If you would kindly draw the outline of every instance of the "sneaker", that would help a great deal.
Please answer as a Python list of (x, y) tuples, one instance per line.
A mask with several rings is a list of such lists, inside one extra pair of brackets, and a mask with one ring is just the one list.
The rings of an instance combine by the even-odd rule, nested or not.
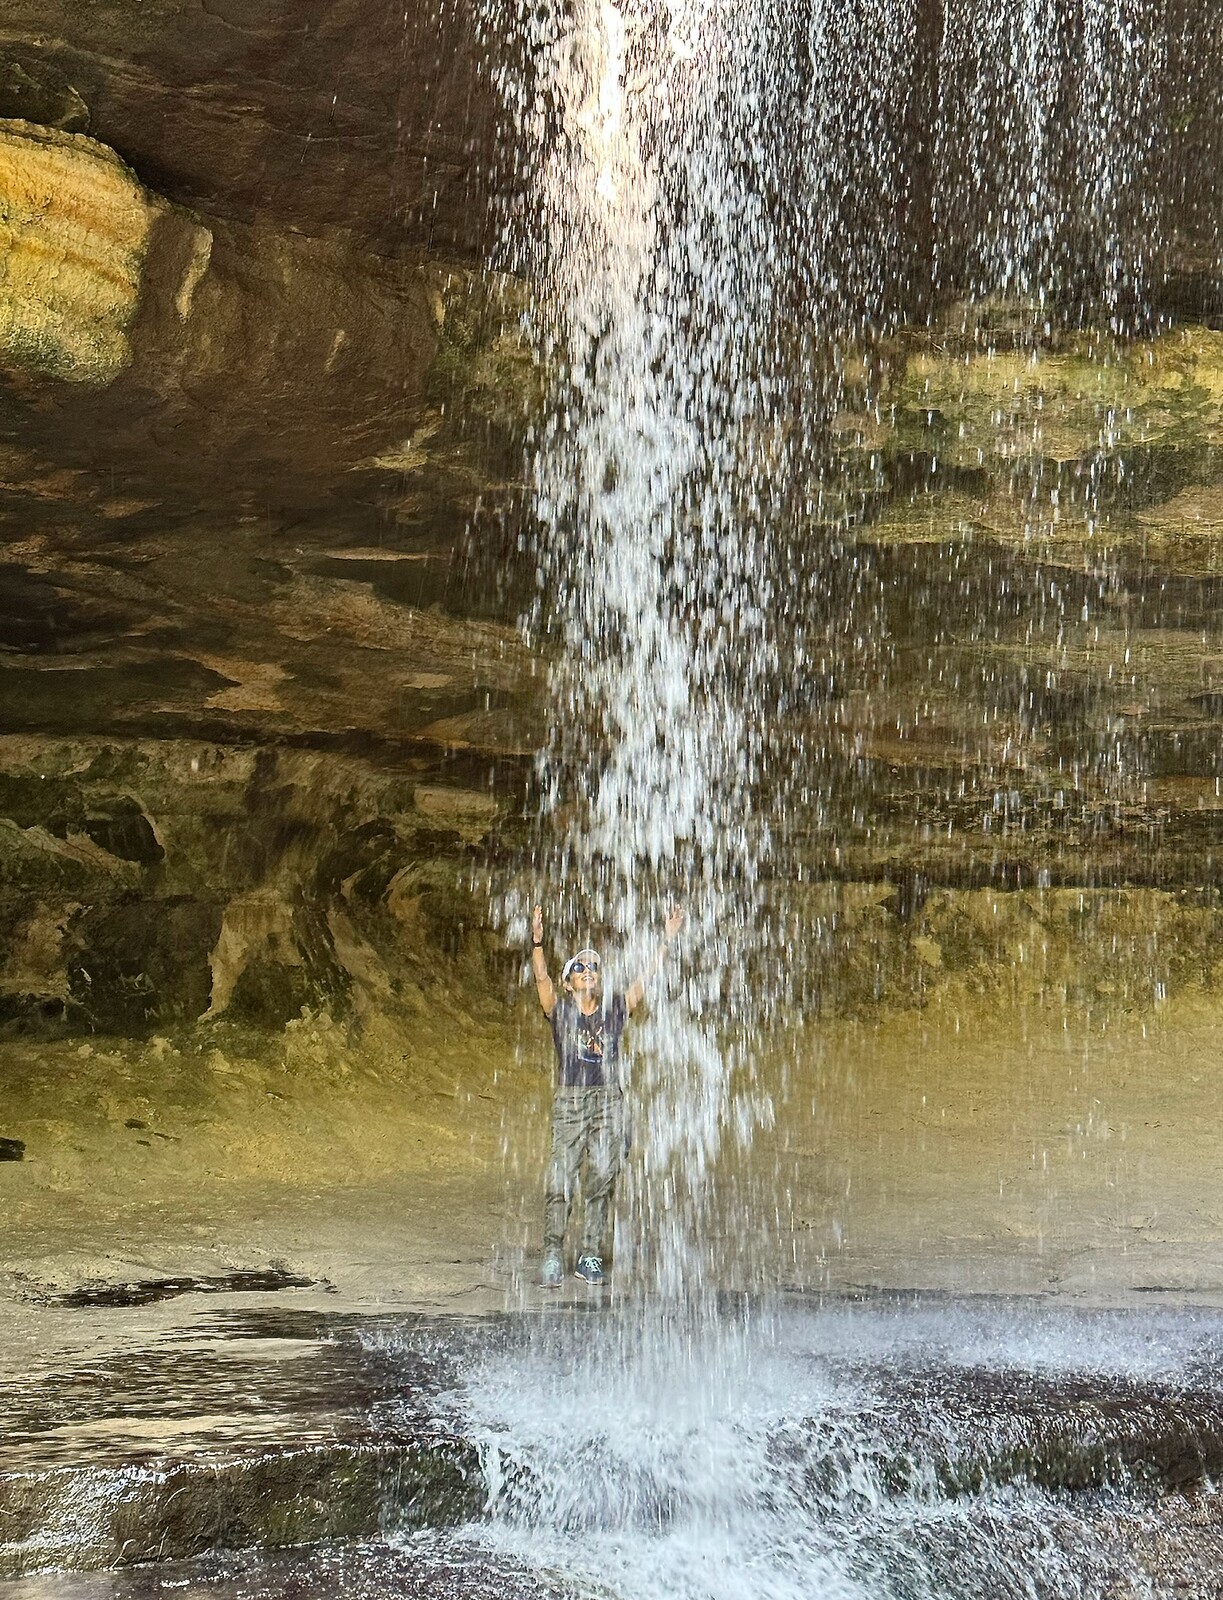
[(585, 1254), (580, 1257), (576, 1267), (575, 1276), (592, 1286), (598, 1286), (603, 1284), (605, 1280), (600, 1257), (592, 1254)]
[(546, 1288), (559, 1288), (563, 1281), (564, 1273), (562, 1260), (559, 1255), (549, 1254), (543, 1259), (540, 1275), (540, 1286)]

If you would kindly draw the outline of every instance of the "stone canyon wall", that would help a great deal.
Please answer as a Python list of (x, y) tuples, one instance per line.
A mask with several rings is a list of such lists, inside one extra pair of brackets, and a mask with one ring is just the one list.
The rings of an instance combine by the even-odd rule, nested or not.
[[(0, 21), (0, 1023), (10, 1039), (147, 1038), (241, 1024), (276, 1040), (301, 1016), (326, 1017), (358, 1038), (377, 1021), (410, 1034), (432, 988), (468, 1010), (485, 984), (509, 1030), (520, 969), (489, 917), (486, 882), (523, 869), (544, 679), (514, 625), (536, 582), (520, 482), (522, 436), (544, 386), (518, 334), (523, 287), (487, 271), (516, 170), (470, 11), (460, 4), (377, 12), (353, 3), (27, 5), (15, 0)], [(1144, 327), (1048, 336), (1032, 306), (961, 304), (956, 273), (922, 278), (920, 217), (895, 243), (894, 285), (923, 317), (850, 354), (819, 468), (819, 512), (793, 541), (806, 651), (787, 704), (767, 709), (787, 776), (773, 903), (794, 934), (804, 1004), (833, 1016), (1004, 997), (1139, 1010), (1219, 985), (1219, 719), (1223, 712), (1223, 337), (1217, 332), (1222, 79), (1212, 66), (1217, 21), (1184, 11), (1155, 96), (1176, 139), (1160, 189), (1163, 250)], [(916, 32), (905, 159), (919, 178), (928, 153), (931, 26)]]

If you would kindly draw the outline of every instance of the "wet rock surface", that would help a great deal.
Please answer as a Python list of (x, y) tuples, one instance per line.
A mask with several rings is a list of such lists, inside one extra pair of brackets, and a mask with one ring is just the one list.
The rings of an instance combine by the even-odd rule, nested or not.
[(217, 1557), (108, 1574), (41, 1575), (14, 1582), (0, 1581), (0, 1593), (16, 1600), (140, 1600), (186, 1588), (190, 1593), (215, 1594), (221, 1600), (279, 1600), (282, 1596), (322, 1591), (349, 1600), (385, 1600), (408, 1593), (432, 1600), (503, 1600), (504, 1596), (556, 1600), (571, 1592), (559, 1577), (549, 1579), (518, 1565), (435, 1535), (421, 1535), (396, 1544), (378, 1542), (275, 1554)]
[[(473, 1417), (463, 1388), (491, 1360), (547, 1392), (547, 1363), (618, 1338), (609, 1319), (546, 1318), (440, 1319), (334, 1313), (254, 1302), (213, 1314), (200, 1310), (177, 1334), (98, 1360), (83, 1347), (38, 1381), (0, 1387), (6, 1437), (0, 1472), (0, 1558), (7, 1575), (31, 1574), (6, 1594), (143, 1596), (184, 1587), (229, 1597), (281, 1594), (318, 1584), (352, 1597), (395, 1593), (405, 1582), (423, 1594), (572, 1593), (582, 1584), (546, 1559), (530, 1563), (487, 1531), (487, 1482), (471, 1429), (486, 1452), (495, 1416)], [(1040, 1568), (1053, 1596), (1077, 1573), (1078, 1595), (1198, 1594), (1223, 1540), (1223, 1516), (1211, 1485), (1223, 1461), (1223, 1397), (1216, 1386), (1218, 1319), (1046, 1313), (1027, 1304), (884, 1302), (856, 1307), (793, 1302), (773, 1335), (823, 1394), (819, 1411), (774, 1417), (768, 1447), (775, 1498), (808, 1505), (813, 1529), (852, 1521), (860, 1560), (885, 1559), (880, 1593), (904, 1593), (897, 1538), (915, 1552), (934, 1593), (957, 1595), (990, 1550), (999, 1595), (1026, 1593), (1024, 1574)], [(683, 1479), (666, 1492), (663, 1458), (630, 1464), (644, 1475), (631, 1513), (645, 1542), (700, 1512)], [(40, 1570), (140, 1568), (79, 1579)], [(512, 1493), (525, 1503), (533, 1492), (520, 1464)], [(750, 1404), (739, 1419), (747, 1449), (756, 1425)], [(701, 1428), (681, 1405), (673, 1426)], [(734, 1322), (749, 1307), (727, 1303), (722, 1314)]]
[(282, 1270), (252, 1271), (212, 1276), (150, 1278), (134, 1283), (119, 1283), (74, 1289), (59, 1294), (47, 1293), (42, 1302), (75, 1309), (140, 1306), (186, 1294), (263, 1293), (284, 1289), (313, 1287), (311, 1280)]
[[(820, 754), (822, 817), (815, 831), (816, 871), (836, 876), (873, 870), (910, 889), (903, 911), (920, 910), (920, 885), (963, 888), (1156, 883), (1172, 888), (1209, 883), (1216, 818), (1216, 749), (1210, 699), (1219, 610), (1210, 506), (1218, 467), (1214, 442), (1217, 333), (1191, 327), (1131, 345), (1083, 335), (1047, 342), (1033, 329), (991, 325), (988, 313), (972, 307), (924, 347), (899, 349), (890, 368), (861, 374), (857, 396), (837, 418), (827, 497), (833, 556), (815, 540), (811, 571), (830, 586), (824, 664), (794, 722)], [(865, 802), (856, 826), (844, 821), (855, 796)], [(848, 651), (833, 644), (837, 632), (857, 636)]]
[(252, 1310), (196, 1319), (190, 1333), (95, 1364), (78, 1360), (39, 1379), (4, 1385), (6, 1443), (0, 1485), (0, 1562), (12, 1573), (57, 1566), (95, 1568), (254, 1546), (274, 1547), (375, 1534), (393, 1506), (396, 1520), (440, 1526), (473, 1515), (479, 1504), (473, 1451), (439, 1412), (438, 1396), (449, 1368), (438, 1359), (439, 1332), (425, 1335), (418, 1355), (401, 1353), (393, 1364), (362, 1340), (356, 1319)]
[(513, 624), (530, 580), (502, 514), (517, 492), (517, 440), (540, 389), (516, 330), (521, 291), (441, 254), (388, 254), (329, 220), (306, 232), (272, 212), (242, 217), (184, 210), (106, 143), (77, 131), (15, 118), (0, 121), (4, 309), (0, 322), (0, 540), (5, 546), (0, 624), (0, 728), (40, 735), (69, 732), (248, 745), (289, 742), (371, 754), (385, 767), (412, 761), (420, 733), (433, 751), (475, 749), (495, 759), (529, 750), (534, 704)]

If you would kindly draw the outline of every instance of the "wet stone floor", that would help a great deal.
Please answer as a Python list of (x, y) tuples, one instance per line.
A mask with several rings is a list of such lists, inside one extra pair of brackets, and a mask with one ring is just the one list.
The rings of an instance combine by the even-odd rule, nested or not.
[(41, 1370), (8, 1374), (0, 1385), (0, 1600), (130, 1600), (181, 1592), (243, 1600), (293, 1596), (601, 1596), (850, 1600), (1121, 1600), (1223, 1597), (1223, 1314), (1206, 1308), (1079, 1310), (1024, 1300), (727, 1301), (703, 1319), (599, 1303), (485, 1318), (374, 1315), (247, 1295), (223, 1304), (201, 1296), (194, 1307), (121, 1342), (96, 1332), (114, 1311), (82, 1310), (84, 1336)]
[(193, 1593), (221, 1600), (314, 1600), (327, 1595), (343, 1596), (345, 1600), (386, 1600), (399, 1596), (419, 1596), (423, 1600), (511, 1600), (518, 1596), (547, 1600), (573, 1592), (558, 1578), (547, 1580), (506, 1562), (489, 1558), (451, 1538), (424, 1532), (401, 1544), (384, 1541), (313, 1547), (302, 1550), (214, 1555), (186, 1561), (94, 1574), (48, 1573), (0, 1585), (0, 1595), (18, 1600), (150, 1600)]

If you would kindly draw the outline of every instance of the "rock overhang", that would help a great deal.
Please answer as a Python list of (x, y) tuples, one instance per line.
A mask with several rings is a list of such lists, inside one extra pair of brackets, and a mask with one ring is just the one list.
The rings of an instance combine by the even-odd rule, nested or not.
[[(363, 756), (380, 769), (487, 782), (517, 814), (543, 717), (540, 682), (513, 626), (535, 584), (521, 515), (520, 447), (544, 381), (518, 336), (519, 292), (478, 272), (497, 225), (497, 108), (470, 7), (420, 7), (377, 19), (344, 0), (232, 7), (118, 5), (34, 13), (19, 0), (0, 27), (0, 105), (11, 236), (0, 404), (0, 505), (9, 547), (0, 719), (22, 735)], [(849, 383), (827, 447), (822, 524), (788, 533), (838, 661), (779, 717), (779, 742), (814, 773), (817, 807), (787, 816), (786, 832), (809, 874), (961, 889), (1210, 888), (1218, 807), (1215, 693), (1220, 335), (1200, 325), (1124, 341), (1083, 330), (1042, 345), (1033, 307), (942, 309), (930, 328), (900, 330), (860, 393)], [(1170, 301), (1209, 278), (1217, 221), (1196, 197), (1196, 231), (1166, 268)], [(40, 183), (36, 239), (11, 203)], [(860, 623), (861, 659), (834, 644)], [(1197, 145), (1215, 137), (1202, 109)]]

